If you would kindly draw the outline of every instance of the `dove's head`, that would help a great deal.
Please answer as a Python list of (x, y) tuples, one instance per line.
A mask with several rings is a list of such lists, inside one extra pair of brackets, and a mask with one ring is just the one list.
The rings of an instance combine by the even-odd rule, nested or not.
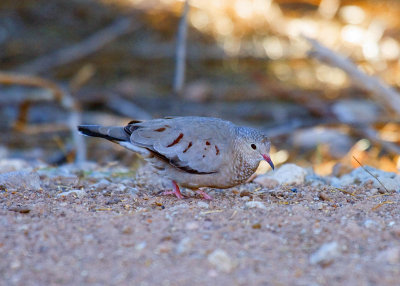
[(246, 127), (237, 127), (237, 132), (239, 139), (240, 148), (244, 156), (248, 162), (258, 165), (261, 160), (266, 160), (273, 170), (274, 169), (274, 165), (271, 159), (269, 154), (270, 150), (270, 141), (266, 135), (259, 131), (255, 129)]

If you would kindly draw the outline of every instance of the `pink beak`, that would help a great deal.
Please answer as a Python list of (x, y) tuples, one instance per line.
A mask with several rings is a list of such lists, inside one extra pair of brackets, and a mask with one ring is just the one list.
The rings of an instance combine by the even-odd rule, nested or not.
[(274, 171), (274, 165), (271, 159), (268, 155), (262, 154), (262, 155), (264, 159), (264, 161), (265, 159)]

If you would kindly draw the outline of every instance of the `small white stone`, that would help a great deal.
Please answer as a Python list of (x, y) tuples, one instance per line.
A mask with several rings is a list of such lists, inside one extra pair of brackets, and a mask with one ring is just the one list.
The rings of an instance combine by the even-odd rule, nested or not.
[(197, 206), (201, 208), (208, 209), (209, 208), (209, 204), (205, 202), (201, 201), (200, 200), (197, 204)]
[(192, 242), (190, 238), (188, 237), (186, 237), (179, 241), (179, 242), (176, 247), (176, 253), (179, 254), (183, 254), (189, 252), (192, 246)]
[(300, 184), (304, 183), (306, 174), (307, 174), (306, 170), (294, 164), (285, 164), (280, 167), (277, 171), (272, 174), (272, 178), (279, 182), (279, 184), (289, 184), (287, 185), (296, 184)]
[(143, 250), (146, 246), (147, 245), (146, 241), (141, 241), (143, 242), (139, 242), (135, 247), (135, 250), (139, 250), (137, 251)]
[(193, 221), (191, 222), (186, 223), (185, 228), (188, 230), (194, 230), (199, 228), (199, 224), (196, 222)]
[(62, 197), (67, 196), (71, 194), (75, 194), (78, 198), (82, 198), (86, 196), (87, 196), (87, 195), (86, 191), (77, 189), (73, 189), (75, 190), (71, 190), (69, 191), (63, 192), (57, 195), (57, 197)]
[(236, 266), (236, 263), (232, 259), (224, 250), (220, 249), (217, 249), (208, 255), (208, 260), (217, 270), (222, 271), (228, 273), (232, 271)]
[(266, 188), (271, 189), (272, 189), (279, 185), (279, 182), (275, 179), (273, 178), (268, 174), (264, 175), (257, 176), (254, 180), (254, 182)]
[(335, 241), (327, 243), (326, 243), (322, 245), (319, 249), (310, 256), (309, 261), (313, 265), (317, 264), (322, 265), (327, 265), (331, 263), (334, 259), (340, 255), (339, 244)]
[(265, 205), (262, 202), (258, 201), (248, 201), (250, 202), (246, 202), (245, 207), (248, 208), (252, 208), (267, 209)]
[(375, 221), (370, 219), (368, 219), (364, 221), (364, 225), (365, 227), (370, 229), (371, 228), (377, 227), (378, 225), (379, 224)]

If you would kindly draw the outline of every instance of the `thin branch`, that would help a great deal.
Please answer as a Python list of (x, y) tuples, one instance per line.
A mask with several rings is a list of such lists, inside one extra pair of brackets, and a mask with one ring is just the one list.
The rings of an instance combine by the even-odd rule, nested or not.
[(177, 40), (176, 55), (176, 62), (174, 82), (174, 92), (178, 94), (182, 92), (184, 84), (185, 78), (186, 53), (187, 37), (187, 17), (189, 10), (189, 0), (186, 0), (184, 6), (181, 19), (179, 23)]
[(339, 68), (346, 72), (351, 79), (361, 88), (369, 92), (378, 100), (384, 102), (384, 108), (395, 111), (400, 117), (400, 94), (398, 93), (392, 88), (386, 85), (376, 77), (365, 74), (353, 63), (348, 59), (336, 53), (324, 46), (314, 39), (303, 36), (312, 46), (314, 50), (308, 53), (319, 60), (328, 64)]
[(149, 113), (132, 102), (116, 95), (112, 95), (107, 102), (107, 106), (113, 110), (120, 114), (131, 118), (143, 120), (148, 119), (152, 119), (152, 117)]
[(379, 180), (377, 176), (371, 173), (368, 169), (363, 166), (355, 156), (352, 156), (355, 161), (361, 166), (364, 171), (365, 171), (379, 182), (380, 185), (383, 186), (383, 187), (388, 194), (389, 192), (382, 182)]
[[(69, 112), (69, 117), (67, 123), (69, 129), (71, 133), (76, 151), (76, 162), (80, 163), (84, 161), (86, 157), (86, 147), (82, 137), (76, 131), (76, 126), (80, 124), (80, 111), (72, 96), (55, 83), (46, 79), (34, 76), (0, 72), (0, 83), (9, 85), (14, 84), (38, 87), (50, 90), (53, 96), (53, 100), (55, 100), (64, 108)], [(23, 132), (26, 130), (27, 113), (30, 107), (30, 102), (28, 97), (21, 105), (20, 115), (16, 123), (16, 129)]]
[(83, 58), (99, 50), (107, 44), (121, 36), (128, 33), (137, 28), (137, 25), (132, 25), (132, 21), (131, 18), (124, 18), (115, 21), (109, 26), (95, 33), (83, 41), (66, 48), (60, 50), (43, 56), (16, 68), (18, 72), (30, 73), (34, 74), (37, 73), (41, 73), (49, 70)]
[(395, 154), (399, 155), (400, 153), (400, 146), (394, 143), (386, 141), (381, 139), (378, 134), (372, 127), (366, 126), (355, 126), (355, 131), (360, 133), (371, 141), (375, 143), (380, 145), (389, 152)]

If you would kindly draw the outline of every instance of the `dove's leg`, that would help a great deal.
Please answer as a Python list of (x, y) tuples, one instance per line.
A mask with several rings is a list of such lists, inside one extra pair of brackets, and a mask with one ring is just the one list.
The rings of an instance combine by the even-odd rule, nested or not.
[(175, 181), (172, 181), (173, 186), (173, 190), (171, 191), (165, 191), (161, 194), (164, 195), (170, 195), (172, 194), (176, 196), (177, 198), (182, 199), (184, 198), (180, 191), (179, 187)]
[(203, 198), (203, 199), (207, 200), (211, 200), (214, 199), (203, 190), (201, 189), (197, 190), (196, 189), (196, 193), (202, 196)]

